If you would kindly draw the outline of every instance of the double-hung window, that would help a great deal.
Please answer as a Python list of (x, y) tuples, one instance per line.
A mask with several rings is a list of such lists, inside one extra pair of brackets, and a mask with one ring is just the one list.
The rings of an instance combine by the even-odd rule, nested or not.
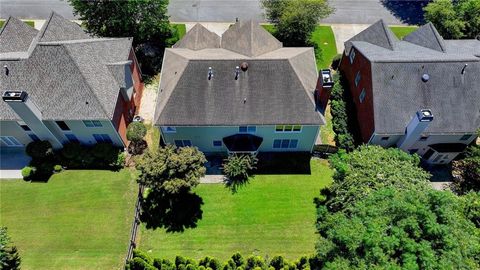
[(280, 133), (297, 133), (301, 132), (302, 128), (302, 126), (300, 125), (276, 125), (275, 128), (275, 132)]
[(26, 123), (22, 121), (19, 121), (17, 122), (20, 127), (25, 131), (31, 131), (31, 130)]
[(221, 147), (222, 145), (222, 141), (220, 140), (214, 140), (213, 142), (213, 146), (216, 147)]
[(273, 143), (273, 148), (276, 149), (293, 149), (297, 148), (298, 144), (298, 140), (296, 139), (275, 139)]
[(256, 133), (256, 126), (239, 126), (239, 131), (237, 132), (242, 133)]
[(70, 129), (68, 125), (63, 121), (55, 121), (58, 127), (63, 131), (70, 131)]
[(363, 88), (359, 96), (359, 99), (360, 103), (364, 103), (363, 102), (365, 98), (366, 94), (365, 88)]
[(70, 141), (68, 142), (77, 143), (79, 142), (79, 141), (77, 137), (73, 134), (65, 134), (66, 138)]
[(108, 134), (93, 134), (93, 136), (97, 142), (98, 143), (112, 143), (112, 141)]
[(7, 145), (6, 146), (10, 147), (14, 147), (23, 146), (15, 137), (11, 136), (0, 136), (0, 141)]
[(192, 146), (192, 144), (190, 140), (174, 140), (175, 145), (178, 147), (183, 147)]
[(359, 70), (356, 74), (354, 84), (355, 82), (355, 86), (359, 86), (358, 85), (360, 81), (361, 77), (360, 71)]
[(351, 64), (353, 64), (355, 57), (355, 50), (352, 46), (352, 48), (349, 55), (349, 59)]
[(96, 120), (83, 120), (84, 125), (87, 127), (102, 127), (102, 125), (100, 121)]

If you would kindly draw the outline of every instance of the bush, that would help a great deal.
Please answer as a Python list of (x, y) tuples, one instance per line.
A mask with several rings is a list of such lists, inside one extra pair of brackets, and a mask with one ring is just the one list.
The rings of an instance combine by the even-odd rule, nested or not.
[[(94, 161), (94, 166), (102, 168), (113, 167), (117, 166), (117, 162), (119, 157), (120, 150), (116, 147), (110, 143), (99, 143), (94, 145), (91, 149), (91, 154), (92, 154), (94, 158), (93, 163)], [(89, 155), (84, 157), (84, 159), (88, 159)]]
[(342, 54), (338, 54), (334, 56), (332, 60), (331, 67), (332, 69), (337, 70), (339, 66), (342, 56)]
[(40, 159), (49, 157), (53, 156), (54, 153), (53, 148), (50, 142), (48, 141), (36, 141), (29, 143), (26, 148), (26, 152), (30, 157), (34, 158), (38, 158)]
[(255, 165), (257, 164), (258, 160), (255, 156), (251, 155), (236, 154), (228, 155), (228, 159), (224, 160), (223, 166), (223, 170), (225, 177), (232, 181), (243, 181), (248, 179), (250, 173), (255, 169)]
[(25, 166), (27, 167), (24, 167), (21, 171), (21, 173), (24, 179), (28, 179), (29, 178), (35, 173), (36, 169), (35, 167)]
[(62, 166), (57, 164), (56, 166), (55, 164), (53, 168), (55, 172), (59, 172), (62, 171), (63, 167), (62, 169)]
[(129, 141), (137, 142), (142, 141), (147, 132), (147, 130), (144, 124), (140, 122), (133, 122), (128, 125), (126, 136)]

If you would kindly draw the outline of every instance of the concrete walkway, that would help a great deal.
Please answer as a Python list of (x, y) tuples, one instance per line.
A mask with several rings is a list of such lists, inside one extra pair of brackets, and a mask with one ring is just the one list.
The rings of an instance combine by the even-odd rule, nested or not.
[(31, 158), (24, 153), (24, 148), (0, 148), (0, 179), (14, 179), (23, 178), (21, 174), (21, 169), (30, 163)]
[[(215, 33), (220, 36), (230, 27), (230, 25), (234, 23), (235, 22), (229, 23), (221, 23), (203, 22), (198, 22), (209, 30)], [(195, 22), (187, 22), (189, 23), (185, 23), (187, 32), (197, 23)]]
[(364, 30), (369, 26), (371, 25), (368, 24), (332, 24), (331, 26), (334, 34), (336, 43), (337, 51), (338, 53), (342, 53), (344, 49), (344, 42), (348, 40), (357, 34)]
[(200, 178), (200, 183), (203, 184), (214, 184), (223, 183), (224, 176), (222, 175), (205, 175), (204, 177)]
[(138, 114), (144, 119), (146, 123), (151, 123), (153, 122), (154, 114), (156, 103), (156, 101), (158, 90), (159, 81), (156, 79), (151, 83), (145, 86), (145, 87), (143, 91), (142, 96), (140, 107)]

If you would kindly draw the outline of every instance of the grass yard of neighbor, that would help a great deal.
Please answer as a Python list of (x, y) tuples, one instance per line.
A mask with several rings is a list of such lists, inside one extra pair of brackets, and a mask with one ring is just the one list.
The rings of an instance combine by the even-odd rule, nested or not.
[(326, 124), (320, 127), (320, 131), (322, 143), (323, 144), (335, 145), (335, 141), (334, 140), (335, 136), (335, 132), (333, 131), (332, 116), (330, 110), (330, 103), (326, 108), (324, 115), (325, 116)]
[(164, 229), (148, 230), (142, 224), (138, 245), (140, 249), (149, 252), (156, 257), (174, 259), (176, 255), (181, 255), (196, 259), (212, 256), (224, 261), (237, 251), (246, 256), (253, 254), (271, 258), (276, 255), (283, 255), (290, 259), (298, 259), (301, 255), (312, 255), (317, 237), (315, 230), (316, 211), (313, 201), (314, 197), (318, 197), (320, 189), (330, 183), (332, 173), (326, 160), (312, 159), (311, 164), (311, 175), (257, 175), (245, 186), (240, 188), (237, 194), (233, 194), (221, 184), (201, 184), (194, 190), (203, 200), (202, 210), (203, 216), (194, 229), (187, 229), (181, 233), (166, 233)]
[(0, 224), (7, 227), (12, 240), (19, 250), (22, 261), (21, 266), (23, 270), (34, 269), (121, 269), (127, 249), (133, 217), (135, 201), (138, 189), (131, 171), (123, 170), (119, 172), (88, 170), (72, 170), (53, 175), (47, 183), (31, 183), (20, 180), (0, 180), (0, 209), (1, 215)]
[(397, 38), (402, 39), (409, 34), (414, 31), (419, 27), (416, 26), (391, 26), (389, 27), (392, 31), (397, 37)]
[(181, 39), (186, 33), (186, 25), (184, 24), (171, 24), (171, 26), (175, 28), (178, 34), (178, 38)]
[[(31, 26), (32, 27), (34, 27), (34, 21), (22, 21), (25, 23)], [(6, 20), (2, 20), (4, 19), (0, 20), (0, 28), (3, 26)]]

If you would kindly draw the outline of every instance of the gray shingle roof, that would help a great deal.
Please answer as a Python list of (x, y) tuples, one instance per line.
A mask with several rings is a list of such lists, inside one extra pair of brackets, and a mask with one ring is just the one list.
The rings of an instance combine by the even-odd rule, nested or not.
[[(257, 56), (247, 56), (241, 48), (235, 51), (222, 48), (210, 48), (196, 51), (183, 48), (166, 49), (164, 59), (154, 120), (156, 125), (201, 126), (218, 125), (264, 125), (287, 124), (319, 125), (325, 123), (323, 116), (316, 110), (313, 98), (313, 92), (316, 86), (317, 72), (314, 53), (312, 48), (277, 48), (278, 42), (273, 46), (267, 41), (266, 48), (262, 48), (257, 39), (254, 46), (254, 53), (265, 52)], [(252, 46), (248, 45), (251, 35), (247, 30), (255, 32), (259, 29), (253, 28), (251, 23), (246, 23), (245, 33), (237, 37), (248, 41), (239, 40), (238, 44), (247, 44), (247, 52)], [(247, 72), (240, 71), (238, 80), (234, 80), (236, 66), (240, 66), (243, 62), (249, 63)], [(208, 80), (208, 67), (213, 69), (213, 78)], [(238, 24), (232, 27), (243, 27)], [(238, 33), (236, 29), (233, 33)]]
[(345, 42), (345, 50), (347, 54), (350, 52), (351, 46), (353, 41), (360, 41), (367, 42), (374, 45), (382, 47), (389, 50), (394, 50), (396, 47), (399, 41), (398, 39), (389, 28), (387, 24), (383, 20), (379, 20), (379, 21), (373, 24), (369, 27)]
[(403, 41), (404, 40), (417, 45), (441, 52), (445, 52), (446, 50), (445, 44), (443, 39), (435, 28), (432, 23), (428, 23), (418, 28), (416, 31), (415, 31), (404, 37)]
[[(54, 24), (49, 24), (40, 31), (31, 46), (29, 52), (23, 52), (21, 59), (11, 60), (13, 55), (0, 53), (0, 65), (7, 65), (10, 71), (8, 77), (3, 71), (0, 75), (0, 92), (8, 90), (26, 90), (40, 109), (45, 120), (112, 119), (119, 92), (121, 85), (116, 81), (117, 76), (111, 72), (125, 72), (124, 69), (112, 69), (110, 63), (121, 63), (127, 61), (131, 48), (132, 40), (128, 38), (92, 38), (87, 35), (87, 39), (78, 39), (82, 35), (76, 35), (73, 40), (40, 41), (42, 36), (46, 31), (52, 37), (61, 35), (52, 31), (63, 31), (57, 15), (53, 15), (49, 18), (56, 20)], [(5, 102), (0, 102), (0, 120), (19, 120), (19, 118)], [(62, 25), (70, 25), (69, 21)]]
[(188, 31), (186, 35), (173, 46), (175, 48), (187, 48), (193, 50), (199, 50), (207, 48), (220, 48), (220, 38), (217, 34), (210, 31), (200, 24), (198, 22), (193, 28)]
[[(444, 41), (433, 26), (429, 24), (420, 28), (402, 41), (398, 41), (393, 48), (385, 48), (364, 39), (360, 42), (355, 36), (350, 44), (363, 54), (371, 62), (375, 132), (379, 134), (403, 134), (406, 126), (417, 110), (424, 109), (430, 109), (434, 115), (434, 120), (424, 132), (433, 134), (454, 133), (474, 133), (480, 126), (480, 58), (475, 56), (480, 48), (480, 42), (471, 40)], [(423, 82), (421, 78), (423, 74), (429, 74), (429, 82)], [(466, 64), (468, 65), (463, 76), (461, 73)]]
[(13, 17), (9, 17), (5, 22), (3, 26), (0, 30), (0, 53), (15, 52), (26, 52), (38, 32), (37, 30), (24, 23), (20, 20)]
[(90, 38), (78, 24), (65, 19), (57, 13), (51, 12), (49, 19), (45, 23), (40, 31), (39, 40), (43, 42), (50, 41), (58, 41), (71, 40), (86, 39)]

